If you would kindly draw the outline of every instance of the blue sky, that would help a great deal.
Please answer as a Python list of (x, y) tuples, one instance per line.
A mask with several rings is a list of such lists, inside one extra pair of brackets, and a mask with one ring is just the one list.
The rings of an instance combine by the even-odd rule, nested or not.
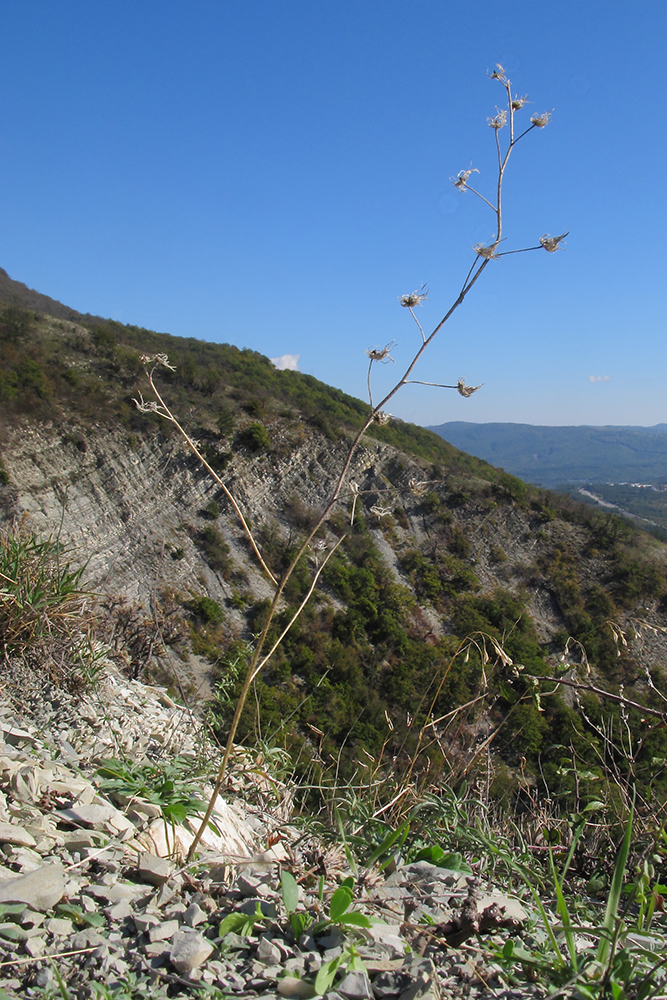
[(434, 327), (455, 297), (473, 257), (471, 246), (492, 237), (493, 213), (469, 193), (455, 192), (448, 179), (473, 163), (480, 191), (492, 192), (494, 180), (493, 132), (485, 124), (504, 94), (486, 74), (498, 61), (507, 69), (516, 93), (530, 97), (524, 116), (554, 108), (552, 122), (517, 146), (505, 189), (505, 249), (535, 244), (542, 234), (570, 231), (565, 252), (522, 254), (494, 261), (424, 360), (418, 375), (427, 381), (485, 383), (469, 400), (449, 391), (410, 386), (389, 407), (398, 416), (428, 425), (454, 420), (571, 424), (651, 424), (667, 421), (666, 145), (663, 110), (667, 5), (658, 2), (483, 0), (468, 5), (438, 0), (109, 0), (21, 0), (0, 12), (2, 100), (0, 122), (0, 264), (13, 277), (80, 310), (163, 331), (250, 347), (270, 356), (299, 355), (299, 369), (364, 398), (367, 348), (396, 340), (396, 365), (378, 366), (378, 391), (407, 363), (419, 333), (397, 298), (427, 282), (431, 294), (418, 313), (425, 327)]

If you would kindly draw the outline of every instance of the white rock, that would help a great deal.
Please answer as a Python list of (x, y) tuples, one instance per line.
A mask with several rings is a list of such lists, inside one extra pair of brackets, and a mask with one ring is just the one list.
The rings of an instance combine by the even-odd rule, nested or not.
[(52, 909), (61, 899), (65, 890), (65, 873), (63, 868), (60, 864), (55, 863), (43, 865), (37, 869), (21, 876), (0, 882), (0, 902), (23, 902), (36, 909), (43, 912)]
[(21, 826), (5, 822), (0, 822), (0, 843), (4, 843), (16, 846), (21, 846), (34, 847), (36, 844), (35, 838), (26, 830)]
[(163, 885), (169, 878), (173, 872), (173, 867), (165, 858), (153, 854), (149, 852), (145, 852), (139, 857), (138, 871), (139, 875), (142, 880), (156, 887)]
[(203, 964), (213, 951), (213, 945), (199, 933), (195, 932), (188, 933), (181, 931), (174, 935), (172, 947), (169, 953), (170, 960), (179, 973), (184, 974), (189, 972)]
[(178, 920), (168, 920), (151, 927), (148, 932), (149, 940), (153, 943), (172, 939), (179, 931), (180, 925)]
[(76, 805), (70, 808), (56, 811), (56, 815), (66, 822), (99, 828), (104, 826), (112, 820), (118, 812), (112, 804), (86, 804), (84, 805)]

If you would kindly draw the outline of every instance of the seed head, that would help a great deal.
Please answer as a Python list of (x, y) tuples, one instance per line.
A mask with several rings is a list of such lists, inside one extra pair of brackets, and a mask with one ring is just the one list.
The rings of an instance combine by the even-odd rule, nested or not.
[(401, 306), (407, 308), (413, 308), (419, 305), (426, 300), (428, 293), (428, 288), (423, 284), (420, 289), (408, 294), (402, 295), (399, 300)]
[(505, 71), (501, 64), (496, 64), (495, 70), (487, 74), (490, 79), (496, 79), (503, 83), (507, 83), (507, 79)]
[(456, 188), (462, 191), (466, 190), (468, 180), (472, 173), (479, 173), (479, 169), (470, 167), (468, 170), (460, 171), (456, 178), (450, 178), (451, 181)]
[(527, 95), (520, 97), (516, 94), (511, 101), (511, 108), (513, 111), (520, 110), (528, 101)]
[(377, 411), (373, 416), (373, 420), (381, 426), (388, 424), (391, 419), (391, 414), (383, 411)]
[(487, 118), (487, 124), (492, 128), (496, 130), (503, 128), (507, 123), (507, 110), (497, 110), (497, 114), (491, 118)]
[(462, 396), (467, 397), (471, 396), (475, 392), (482, 387), (482, 384), (475, 386), (467, 386), (463, 377), (458, 379), (457, 386), (457, 390)]
[(473, 250), (480, 256), (488, 260), (496, 259), (496, 249), (498, 245), (498, 240), (488, 245), (480, 244), (474, 245)]
[(551, 253), (555, 252), (560, 248), (559, 245), (566, 237), (569, 234), (566, 232), (561, 235), (556, 237), (552, 237), (547, 234), (541, 237), (539, 242), (546, 251)]
[(426, 492), (429, 485), (428, 481), (420, 481), (413, 478), (409, 480), (408, 485), (411, 492), (416, 496), (423, 496)]
[(393, 358), (391, 357), (390, 352), (395, 345), (396, 341), (392, 341), (383, 348), (374, 347), (366, 350), (366, 354), (370, 358), (371, 362), (375, 361), (383, 363), (387, 363), (389, 361), (395, 363)]
[(391, 508), (385, 507), (378, 504), (371, 506), (370, 511), (376, 516), (380, 519), (391, 514), (392, 512)]
[(174, 366), (169, 363), (167, 354), (162, 353), (150, 354), (141, 355), (140, 360), (143, 365), (154, 364), (161, 365), (173, 371), (176, 370)]
[(553, 113), (553, 109), (552, 109), (540, 115), (535, 115), (530, 118), (531, 124), (539, 128), (545, 127), (548, 123)]

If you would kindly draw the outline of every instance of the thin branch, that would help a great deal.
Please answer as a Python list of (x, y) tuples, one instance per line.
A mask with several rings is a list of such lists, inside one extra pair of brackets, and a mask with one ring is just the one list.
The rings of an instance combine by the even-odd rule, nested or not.
[[(269, 652), (261, 659), (256, 653), (246, 675), (242, 690), (239, 696), (229, 735), (212, 794), (206, 811), (188, 852), (187, 861), (191, 861), (201, 838), (209, 823), (219, 793), (223, 786), (229, 760), (234, 746), (233, 742), (251, 685), (275, 651), (282, 640), (292, 627), (307, 604), (327, 563), (346, 536), (342, 535), (327, 554), (321, 565), (317, 567), (309, 589), (289, 623), (275, 642)], [(272, 604), (267, 623), (261, 637), (261, 645), (257, 648), (262, 649), (270, 625), (273, 619), (278, 596), (283, 590), (279, 588)]]
[(532, 681), (546, 681), (559, 685), (564, 685), (579, 690), (588, 691), (608, 700), (612, 700), (625, 706), (637, 709), (644, 714), (652, 715), (667, 724), (667, 715), (664, 711), (647, 706), (629, 699), (622, 695), (617, 695), (611, 692), (606, 691), (592, 684), (577, 682), (562, 678), (547, 677), (543, 676), (539, 677), (526, 674), (521, 675)]
[(488, 199), (475, 189), (466, 183), (465, 186), (465, 190), (469, 191), (474, 194), (478, 197), (484, 202), (497, 214), (497, 208)]
[(422, 327), (416, 315), (413, 307), (409, 307), (409, 310), (419, 329), (422, 337), (422, 342), (425, 342), (426, 336)]
[[(256, 556), (263, 570), (273, 584), (277, 586), (277, 580), (263, 558), (251, 531), (237, 502), (221, 478), (209, 464), (185, 429), (180, 424), (164, 401), (155, 384), (153, 377), (154, 368), (147, 375), (150, 386), (159, 402), (160, 410), (154, 410), (174, 425), (197, 458), (214, 480), (221, 488), (232, 505), (237, 516)], [(142, 408), (137, 402), (137, 407)]]

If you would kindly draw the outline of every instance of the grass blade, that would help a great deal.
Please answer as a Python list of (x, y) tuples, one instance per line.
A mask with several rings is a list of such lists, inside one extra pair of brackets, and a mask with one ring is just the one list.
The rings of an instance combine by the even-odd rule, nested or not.
[(609, 892), (602, 929), (602, 936), (598, 946), (597, 961), (602, 964), (606, 964), (609, 958), (610, 949), (622, 890), (623, 882), (632, 835), (635, 801), (635, 793), (633, 793), (633, 799), (625, 832), (616, 860), (613, 876)]

